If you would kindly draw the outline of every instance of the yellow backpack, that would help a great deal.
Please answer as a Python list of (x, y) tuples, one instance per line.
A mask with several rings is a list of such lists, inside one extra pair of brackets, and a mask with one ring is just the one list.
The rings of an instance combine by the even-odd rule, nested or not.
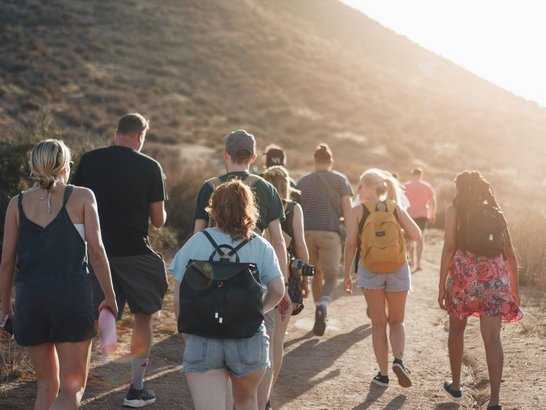
[(376, 273), (391, 273), (396, 271), (402, 267), (406, 262), (406, 249), (404, 235), (397, 218), (396, 211), (396, 203), (391, 200), (378, 202), (375, 207), (369, 202), (362, 203), (364, 224), (360, 234), (360, 255), (363, 265), (370, 271)]

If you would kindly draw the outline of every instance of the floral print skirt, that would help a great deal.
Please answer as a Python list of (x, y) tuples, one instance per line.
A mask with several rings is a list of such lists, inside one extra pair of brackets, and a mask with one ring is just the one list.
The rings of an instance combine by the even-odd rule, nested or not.
[(523, 313), (513, 298), (511, 292), (510, 276), (502, 256), (492, 257), (481, 257), (461, 250), (457, 250), (449, 267), (447, 283), (447, 305), (449, 315), (460, 319), (464, 319), (470, 316), (500, 316), (504, 322), (518, 321), (523, 317)]

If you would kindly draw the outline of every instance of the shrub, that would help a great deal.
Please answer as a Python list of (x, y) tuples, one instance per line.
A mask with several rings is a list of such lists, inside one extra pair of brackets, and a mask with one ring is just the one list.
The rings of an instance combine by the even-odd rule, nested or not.
[(532, 286), (546, 291), (546, 239), (543, 234), (546, 229), (546, 217), (540, 210), (530, 208), (523, 212), (519, 212), (508, 218), (510, 230), (515, 249), (518, 255), (518, 259), (520, 267), (520, 284)]

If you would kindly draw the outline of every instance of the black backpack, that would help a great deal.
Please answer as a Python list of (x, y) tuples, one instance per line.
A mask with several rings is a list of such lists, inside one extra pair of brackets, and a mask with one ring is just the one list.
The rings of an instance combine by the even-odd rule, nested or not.
[[(182, 280), (179, 293), (180, 313), (178, 319), (178, 331), (210, 338), (247, 338), (254, 335), (263, 321), (263, 305), (262, 301), (263, 289), (260, 283), (258, 271), (256, 265), (252, 263), (240, 263), (237, 251), (249, 241), (243, 240), (235, 249), (229, 245), (218, 245), (206, 230), (203, 232), (215, 249), (207, 261), (189, 260)], [(214, 257), (217, 253), (221, 256), (219, 261), (213, 261)], [(235, 263), (230, 260), (231, 256), (235, 256)], [(224, 252), (221, 248), (226, 248), (229, 252)]]
[(483, 203), (478, 206), (473, 208), (468, 211), (465, 222), (463, 220), (462, 238), (461, 245), (464, 250), (480, 256), (493, 257), (502, 254), (505, 238), (506, 224), (502, 211), (486, 203)]

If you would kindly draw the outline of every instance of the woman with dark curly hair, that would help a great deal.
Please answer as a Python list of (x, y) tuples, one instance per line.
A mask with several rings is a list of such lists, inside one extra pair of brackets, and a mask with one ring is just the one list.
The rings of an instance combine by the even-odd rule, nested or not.
[[(180, 310), (179, 290), (189, 261), (206, 260), (216, 251), (206, 235), (210, 235), (222, 249), (228, 246), (235, 250), (244, 240), (249, 241), (236, 252), (239, 262), (255, 264), (259, 273), (260, 282), (266, 289), (263, 298), (263, 313), (269, 312), (279, 303), (284, 294), (284, 281), (274, 249), (263, 237), (252, 234), (259, 216), (251, 188), (239, 180), (235, 179), (219, 185), (212, 194), (207, 211), (214, 220), (216, 226), (197, 233), (186, 242), (176, 255), (169, 269), (177, 282), (174, 291), (175, 313), (178, 317)], [(237, 409), (258, 409), (257, 394), (259, 384), (270, 364), (269, 357), (270, 342), (263, 321), (254, 334), (247, 338), (214, 338), (188, 334), (186, 340), (183, 361), (183, 368), (196, 409), (226, 409), (226, 395), (230, 397), (228, 390), (228, 381), (231, 381), (234, 404)]]
[(441, 262), (438, 300), (440, 307), (449, 312), (449, 330), (448, 345), (452, 382), (444, 382), (444, 389), (451, 398), (458, 399), (462, 398), (461, 385), (461, 372), (464, 342), (464, 333), (469, 316), (478, 316), (480, 320), (480, 327), (485, 348), (491, 391), (488, 409), (498, 410), (502, 408), (499, 403), (499, 394), (503, 364), (503, 351), (500, 335), (501, 321), (510, 322), (520, 320), (523, 315), (519, 307), (519, 300), (517, 262), (506, 221), (495, 197), (491, 186), (478, 171), (464, 171), (455, 178), (456, 194), (451, 205), (447, 208), (445, 218), (445, 236)]

